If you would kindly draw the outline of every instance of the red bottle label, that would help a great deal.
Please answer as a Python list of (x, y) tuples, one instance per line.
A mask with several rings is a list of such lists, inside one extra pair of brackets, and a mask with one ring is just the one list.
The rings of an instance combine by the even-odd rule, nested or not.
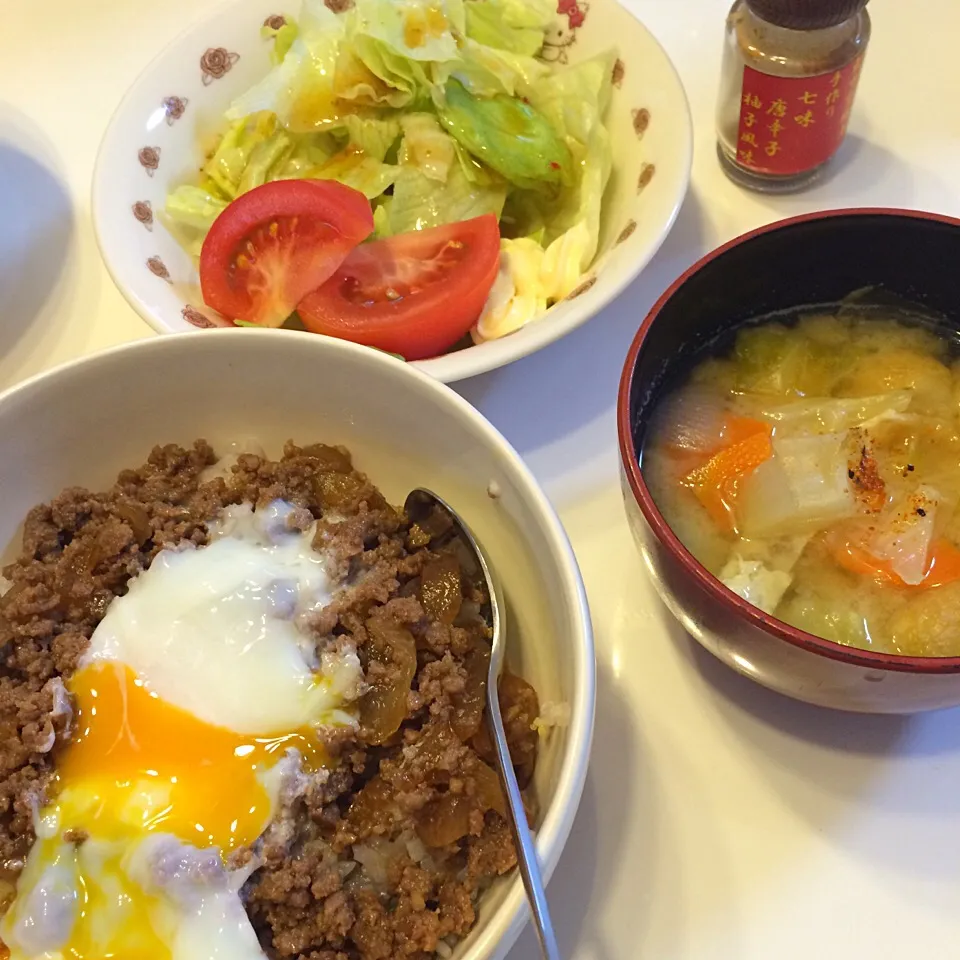
[(828, 160), (836, 151), (844, 138), (862, 66), (862, 54), (842, 69), (807, 78), (777, 77), (761, 73), (749, 67), (744, 67), (737, 149), (737, 157), (740, 165), (756, 172), (784, 176), (805, 172)]

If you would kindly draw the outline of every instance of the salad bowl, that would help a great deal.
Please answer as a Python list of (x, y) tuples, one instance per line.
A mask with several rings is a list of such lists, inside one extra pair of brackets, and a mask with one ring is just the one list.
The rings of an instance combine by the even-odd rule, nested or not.
[[(131, 306), (160, 334), (233, 325), (203, 302), (195, 260), (170, 233), (163, 209), (172, 190), (193, 181), (227, 126), (225, 115), (231, 104), (270, 74), (275, 47), (273, 35), (298, 12), (274, 0), (228, 0), (207, 20), (191, 27), (146, 67), (122, 101), (104, 134), (93, 179), (92, 213), (98, 245), (110, 275)], [(575, 65), (609, 52), (609, 100), (603, 123), (609, 134), (611, 172), (600, 207), (596, 255), (571, 288), (546, 311), (508, 335), (462, 347), (435, 358), (415, 361), (417, 366), (440, 381), (456, 381), (500, 367), (546, 346), (587, 321), (622, 292), (645, 267), (670, 231), (688, 187), (692, 157), (691, 120), (684, 89), (667, 55), (647, 29), (618, 0), (560, 0), (553, 27), (547, 29), (536, 59), (552, 68)], [(323, 0), (327, 8), (339, 14), (353, 6), (353, 0)], [(566, 111), (580, 109), (574, 95)]]

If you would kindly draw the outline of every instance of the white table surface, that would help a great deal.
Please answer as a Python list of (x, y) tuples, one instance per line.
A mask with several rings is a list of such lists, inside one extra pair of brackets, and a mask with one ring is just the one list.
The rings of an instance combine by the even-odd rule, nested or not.
[[(617, 383), (628, 342), (651, 303), (680, 272), (710, 248), (760, 223), (813, 209), (852, 205), (888, 205), (931, 209), (960, 216), (960, 53), (960, 5), (954, 0), (874, 1), (874, 34), (847, 143), (830, 179), (801, 196), (771, 199), (745, 193), (726, 180), (716, 164), (712, 122), (726, 0), (626, 0), (667, 47), (688, 89), (697, 139), (692, 190), (661, 253), (616, 304), (565, 340), (513, 366), (461, 385), (461, 391), (504, 432), (526, 459), (560, 510), (583, 570), (594, 617), (599, 669), (597, 724), (592, 765), (576, 825), (549, 892), (564, 955), (579, 960), (858, 960), (951, 960), (960, 954), (960, 712), (908, 718), (847, 716), (795, 704), (743, 680), (699, 650), (669, 618), (648, 584), (625, 525), (618, 485), (614, 407)], [(143, 65), (185, 26), (205, 14), (206, 0), (1, 0), (0, 5), (0, 387), (72, 357), (152, 334), (117, 293), (100, 262), (89, 217), (89, 186), (98, 141), (114, 106)], [(527, 930), (510, 960), (536, 960), (536, 944)]]

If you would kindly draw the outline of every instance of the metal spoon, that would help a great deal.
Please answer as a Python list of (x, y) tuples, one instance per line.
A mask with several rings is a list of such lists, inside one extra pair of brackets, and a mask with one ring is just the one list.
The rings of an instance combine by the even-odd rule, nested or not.
[(503, 666), (505, 647), (505, 610), (500, 590), (485, 554), (473, 534), (459, 515), (441, 498), (427, 489), (417, 488), (409, 494), (405, 503), (405, 512), (412, 522), (438, 509), (449, 517), (462, 543), (473, 555), (486, 583), (491, 609), (490, 617), (493, 636), (486, 690), (487, 715), (491, 721), (499, 775), (508, 802), (509, 822), (516, 846), (519, 867), (543, 957), (547, 960), (560, 960), (560, 954), (551, 921), (535, 845), (528, 823), (513, 765), (509, 753), (497, 692), (499, 679)]

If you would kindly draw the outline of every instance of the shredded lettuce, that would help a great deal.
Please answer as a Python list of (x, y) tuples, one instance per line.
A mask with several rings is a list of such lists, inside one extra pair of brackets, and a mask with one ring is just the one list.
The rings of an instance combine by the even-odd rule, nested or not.
[(500, 177), (474, 158), (456, 141), (451, 138), (456, 155), (464, 175), (470, 182), (488, 186), (501, 181)]
[(581, 223), (586, 226), (588, 241), (583, 248), (580, 264), (581, 270), (586, 270), (596, 255), (599, 243), (600, 219), (603, 197), (612, 169), (612, 155), (607, 130), (599, 124), (594, 130), (586, 155), (580, 164), (579, 182), (562, 196), (557, 206), (557, 212), (548, 218), (546, 226), (546, 238), (549, 243), (562, 236)]
[(274, 167), (271, 179), (295, 179), (309, 177), (314, 169), (328, 162), (343, 147), (332, 134), (308, 134), (295, 137), (293, 150), (285, 160)]
[(449, 78), (457, 79), (471, 95), (478, 97), (491, 97), (500, 94), (511, 96), (522, 96), (532, 84), (548, 75), (551, 71), (546, 65), (531, 57), (482, 45), (467, 37), (462, 42), (460, 49), (460, 60), (439, 65), (433, 70), (437, 88), (443, 88)]
[(298, 133), (325, 129), (337, 120), (339, 115), (334, 96), (335, 67), (341, 40), (345, 32), (344, 22), (320, 0), (304, 0), (298, 32), (282, 61), (256, 85), (232, 103), (226, 114), (228, 120), (236, 122), (251, 114), (266, 111), (271, 111), (288, 131)]
[(163, 223), (180, 244), (193, 256), (199, 256), (204, 237), (219, 214), (226, 208), (228, 201), (201, 187), (190, 185), (181, 185), (168, 195), (161, 215)]
[(379, 196), (396, 181), (400, 168), (394, 165), (385, 164), (348, 146), (324, 164), (310, 171), (309, 177), (324, 180), (336, 180), (358, 190), (371, 200)]
[[(519, 190), (510, 195), (504, 217), (515, 236), (541, 236), (548, 249), (553, 246), (552, 269), (567, 278), (582, 275), (593, 261), (598, 249), (602, 200), (612, 170), (612, 149), (603, 118), (611, 93), (612, 55), (606, 54), (552, 73), (528, 86), (527, 98), (560, 136), (573, 158), (573, 178), (561, 185), (559, 194), (551, 196), (532, 190)], [(577, 285), (570, 279), (557, 285), (568, 293)]]
[(277, 130), (277, 120), (271, 113), (259, 113), (244, 118), (232, 124), (221, 139), (215, 151), (205, 164), (202, 171), (224, 195), (232, 199), (238, 194), (240, 182), (257, 146), (275, 137)]
[(558, 186), (571, 178), (571, 154), (548, 121), (533, 106), (521, 100), (503, 95), (486, 98), (472, 96), (457, 79), (451, 79), (445, 86), (445, 100), (439, 111), (440, 121), (449, 133), (474, 156), (509, 181), (521, 187)]
[(502, 250), (500, 276), (474, 337), (487, 339), (517, 330), (575, 289), (597, 254), (601, 204), (611, 171), (611, 146), (603, 118), (611, 96), (613, 52), (564, 68), (538, 60), (546, 33), (556, 22), (555, 0), (358, 0), (346, 11), (336, 14), (324, 0), (304, 0), (299, 18), (263, 26), (262, 35), (273, 42), (271, 71), (229, 106), (226, 132), (203, 167), (199, 183), (172, 191), (162, 216), (184, 248), (196, 256), (213, 219), (234, 198), (266, 182), (297, 178), (335, 179), (359, 190), (371, 201), (377, 238), (494, 213), (501, 220)]
[(296, 23), (286, 18), (281, 18), (284, 22), (278, 27), (271, 26), (269, 21), (261, 27), (261, 36), (266, 40), (273, 39), (274, 45), (271, 54), (271, 60), (275, 65), (281, 63), (295, 40), (299, 31)]
[(168, 217), (192, 229), (205, 231), (227, 205), (227, 201), (214, 195), (200, 187), (189, 185), (182, 185), (168, 195), (164, 208)]
[(406, 115), (401, 122), (404, 135), (398, 155), (399, 165), (385, 228), (377, 227), (378, 235), (393, 234), (471, 219), (489, 213), (500, 218), (509, 185), (495, 173), (473, 159), (443, 130), (435, 117), (429, 114), (415, 113)]
[(237, 193), (242, 194), (274, 178), (272, 172), (283, 165), (291, 156), (295, 147), (294, 140), (281, 130), (277, 130), (274, 134), (255, 144), (250, 151), (248, 160), (237, 187)]
[(551, 242), (582, 222), (587, 226), (589, 242), (584, 248), (580, 269), (585, 270), (595, 257), (599, 241), (601, 201), (612, 171), (612, 152), (609, 135), (603, 123), (603, 115), (609, 103), (612, 85), (612, 54), (605, 54), (564, 69), (532, 85), (528, 99), (562, 135), (576, 162), (578, 175), (573, 184), (565, 190), (553, 208), (544, 214), (547, 241)]
[(530, 102), (566, 140), (572, 150), (585, 150), (596, 128), (602, 126), (603, 115), (609, 104), (612, 87), (612, 70), (615, 57), (612, 50), (583, 62), (559, 69), (533, 84), (527, 95)]
[(507, 190), (506, 183), (490, 180), (487, 184), (469, 181), (460, 164), (451, 164), (445, 184), (440, 184), (417, 168), (408, 166), (400, 167), (389, 208), (389, 227), (391, 235), (471, 219), (492, 212), (499, 220)]
[(462, 0), (448, 0), (442, 5), (435, 0), (408, 0), (400, 5), (393, 0), (359, 0), (344, 18), (344, 33), (335, 69), (335, 92), (338, 100), (361, 106), (410, 108), (427, 103), (435, 83), (430, 71), (437, 65), (460, 60), (455, 31), (461, 36), (463, 19)]
[(416, 166), (428, 178), (442, 183), (446, 183), (451, 165), (459, 161), (454, 141), (442, 130), (435, 116), (427, 113), (412, 113), (403, 117), (401, 121), (404, 136), (398, 158), (400, 164), (407, 166)]
[(331, 133), (293, 135), (277, 127), (274, 114), (262, 113), (238, 122), (230, 128), (204, 169), (205, 173), (223, 194), (232, 199), (264, 183), (279, 179), (313, 178), (338, 180), (361, 191), (371, 200), (390, 188), (396, 177), (397, 167), (383, 162), (400, 136), (401, 128), (398, 119), (347, 115)]
[(542, 47), (546, 30), (552, 25), (556, 16), (556, 5), (550, 0), (466, 0), (465, 7), (467, 37), (485, 46), (507, 51), (529, 57), (536, 55)]
[(401, 134), (401, 122), (393, 117), (383, 119), (349, 114), (342, 118), (347, 135), (347, 145), (382, 164)]
[(454, 28), (461, 36), (464, 31), (464, 16), (462, 0), (405, 0), (401, 3), (391, 0), (357, 0), (351, 15), (351, 29), (355, 34), (364, 35), (376, 41), (408, 60), (426, 62), (442, 62), (458, 59), (457, 43), (453, 33)]
[(390, 207), (392, 204), (392, 196), (381, 196), (373, 205), (374, 231), (374, 235), (376, 239), (382, 239), (391, 235), (390, 224)]
[(365, 106), (399, 108), (410, 107), (427, 96), (429, 80), (422, 64), (406, 59), (381, 42), (370, 37), (361, 35), (351, 37), (351, 43), (341, 50), (335, 69), (335, 93), (338, 100), (360, 107)]

